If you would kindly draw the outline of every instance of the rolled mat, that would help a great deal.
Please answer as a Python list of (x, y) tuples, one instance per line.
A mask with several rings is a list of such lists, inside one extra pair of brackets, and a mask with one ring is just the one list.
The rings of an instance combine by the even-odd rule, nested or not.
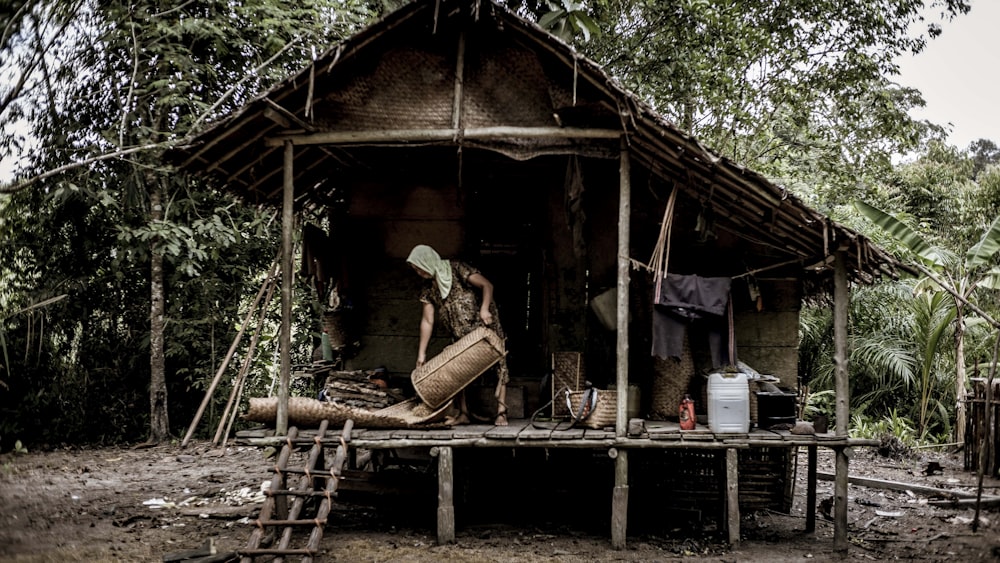
[[(355, 428), (407, 428), (415, 426), (426, 426), (439, 423), (452, 403), (448, 402), (437, 409), (431, 409), (415, 397), (379, 410), (371, 410), (303, 397), (288, 397), (288, 424), (303, 428), (318, 427), (322, 420), (329, 420), (332, 427), (342, 426), (348, 419), (353, 420)], [(250, 398), (248, 411), (241, 417), (248, 421), (274, 424), (276, 418), (278, 400), (275, 396), (266, 398)]]
[(435, 356), (414, 370), (410, 376), (417, 395), (432, 409), (436, 409), (447, 402), (484, 372), (498, 362), (505, 354), (504, 343), (495, 332), (485, 327), (479, 327), (443, 349), (441, 353)]

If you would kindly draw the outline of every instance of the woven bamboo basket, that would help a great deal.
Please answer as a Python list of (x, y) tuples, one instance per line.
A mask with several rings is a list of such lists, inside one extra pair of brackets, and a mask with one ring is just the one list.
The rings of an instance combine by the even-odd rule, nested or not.
[(749, 410), (750, 424), (751, 428), (759, 426), (758, 421), (758, 401), (756, 393), (759, 389), (759, 381), (756, 379), (748, 379), (749, 393)]
[[(328, 420), (335, 427), (343, 425), (347, 420), (353, 420), (356, 428), (399, 428), (422, 427), (436, 423), (444, 416), (445, 410), (452, 403), (447, 403), (437, 409), (430, 409), (415, 397), (379, 410), (373, 410), (339, 404), (303, 397), (288, 397), (288, 424), (302, 428), (315, 428), (324, 420)], [(273, 424), (276, 418), (278, 403), (277, 396), (264, 398), (250, 398), (248, 411), (241, 417), (245, 420)]]
[(479, 327), (455, 342), (445, 347), (443, 351), (412, 372), (411, 379), (415, 390), (420, 399), (432, 409), (436, 409), (452, 398), (484, 372), (498, 362), (505, 354), (504, 343), (495, 332), (485, 327)]
[(617, 413), (617, 390), (595, 390), (597, 394), (596, 404), (591, 410), (589, 402), (581, 412), (581, 404), (585, 400), (586, 390), (565, 392), (567, 399), (563, 401), (564, 405), (568, 402), (568, 406), (571, 418), (575, 420), (575, 425), (588, 427), (594, 429), (601, 429), (615, 426)]
[(678, 409), (680, 402), (688, 391), (691, 380), (695, 372), (694, 362), (687, 334), (685, 333), (680, 359), (653, 357), (653, 376), (651, 386), (650, 418), (654, 420), (676, 420), (678, 416)]
[[(584, 369), (581, 352), (554, 352), (552, 358), (551, 397), (558, 398), (560, 392), (566, 389), (573, 391), (579, 390), (584, 379)], [(552, 400), (552, 414), (553, 418), (570, 416), (564, 400)]]
[(330, 345), (333, 350), (340, 350), (351, 344), (353, 338), (350, 320), (350, 313), (347, 311), (328, 311), (323, 313), (322, 318), (323, 329), (329, 337)]

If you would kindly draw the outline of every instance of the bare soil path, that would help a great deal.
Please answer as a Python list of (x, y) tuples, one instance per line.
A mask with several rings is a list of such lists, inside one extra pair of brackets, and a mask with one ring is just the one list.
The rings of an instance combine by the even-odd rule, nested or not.
[[(231, 446), (224, 449), (194, 442), (186, 448), (165, 445), (147, 449), (65, 449), (0, 457), (0, 562), (161, 562), (164, 554), (196, 548), (212, 537), (220, 551), (233, 551), (245, 546), (262, 501), (261, 484), (270, 480), (270, 463), (258, 447)], [(805, 470), (800, 468), (792, 514), (765, 512), (743, 515), (741, 544), (732, 550), (714, 533), (679, 533), (669, 537), (629, 537), (627, 550), (611, 550), (609, 536), (586, 533), (555, 523), (550, 526), (520, 526), (509, 520), (458, 528), (456, 544), (437, 545), (432, 521), (400, 518), (412, 507), (387, 505), (337, 505), (324, 534), (321, 561), (424, 562), (528, 562), (709, 560), (713, 561), (892, 560), (929, 561), (1000, 561), (1000, 513), (996, 504), (983, 510), (979, 531), (972, 532), (973, 507), (938, 507), (932, 494), (853, 485), (849, 489), (850, 548), (846, 557), (833, 552), (833, 524), (819, 514), (816, 534), (804, 534)], [(975, 474), (963, 471), (961, 456), (922, 452), (899, 460), (880, 457), (873, 448), (857, 451), (850, 467), (851, 475), (974, 493)], [(819, 480), (818, 503), (832, 497), (832, 482)], [(830, 452), (820, 449), (820, 471), (833, 472)], [(1000, 494), (1000, 481), (987, 479), (985, 494)], [(927, 471), (931, 463), (939, 464), (941, 470)]]

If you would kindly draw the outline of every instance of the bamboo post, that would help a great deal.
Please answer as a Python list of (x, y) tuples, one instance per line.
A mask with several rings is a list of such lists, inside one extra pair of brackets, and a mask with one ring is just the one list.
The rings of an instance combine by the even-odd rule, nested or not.
[(984, 435), (980, 443), (980, 448), (977, 481), (978, 479), (974, 517), (971, 528), (973, 532), (977, 532), (979, 522), (983, 488), (984, 474), (986, 473), (987, 461), (990, 457), (994, 439), (992, 416), (992, 385), (997, 366), (998, 356), (1000, 352), (1000, 335), (997, 335), (994, 345), (993, 360), (986, 379), (984, 419)]
[(816, 515), (817, 474), (817, 445), (807, 446), (808, 457), (807, 468), (807, 493), (806, 520), (805, 531), (811, 533), (815, 531)]
[(618, 438), (624, 438), (627, 429), (628, 375), (629, 333), (628, 326), (629, 283), (630, 211), (630, 157), (627, 137), (623, 135), (620, 142), (620, 184), (618, 226), (617, 269), (617, 312), (616, 373), (617, 407), (615, 433)]
[(437, 540), (439, 545), (455, 542), (454, 495), (453, 450), (449, 445), (436, 448), (438, 460), (438, 483), (439, 487), (438, 496), (437, 523)]
[(615, 460), (615, 484), (612, 499), (612, 517), (611, 522), (612, 548), (621, 550), (626, 548), (628, 499), (629, 492), (628, 477), (628, 451), (613, 448), (608, 452)]
[[(835, 368), (836, 431), (838, 437), (848, 436), (849, 410), (848, 362), (847, 337), (849, 294), (844, 250), (839, 250), (835, 252), (834, 269), (834, 328), (835, 350), (834, 360)], [(848, 549), (847, 522), (848, 480), (848, 448), (836, 447), (835, 510), (834, 550), (845, 554)]]
[(738, 451), (733, 448), (726, 448), (726, 502), (728, 539), (729, 543), (734, 549), (738, 547), (740, 542), (740, 521), (738, 475)]
[(273, 295), (275, 285), (273, 276), (269, 276), (265, 282), (268, 288), (267, 293), (260, 308), (254, 333), (239, 373), (234, 380), (233, 388), (223, 414), (220, 418), (220, 423), (212, 443), (214, 445), (218, 444), (225, 425), (225, 437), (223, 445), (228, 437), (232, 425), (236, 417), (237, 408), (253, 356), (255, 352), (264, 323), (267, 309)]
[(267, 277), (261, 286), (240, 328), (223, 361), (215, 375), (197, 411), (181, 444), (181, 448), (186, 447), (198, 424), (222, 376), (234, 355), (245, 331), (265, 292), (268, 282), (273, 275), (278, 262), (276, 257), (272, 264)]
[(291, 358), (292, 277), (294, 182), (294, 148), (291, 140), (285, 140), (284, 145), (284, 159), (281, 264), (282, 275), (281, 298), (281, 321), (279, 338), (280, 360), (278, 399), (275, 428), (276, 435), (284, 435), (288, 430), (288, 397), (291, 366)]

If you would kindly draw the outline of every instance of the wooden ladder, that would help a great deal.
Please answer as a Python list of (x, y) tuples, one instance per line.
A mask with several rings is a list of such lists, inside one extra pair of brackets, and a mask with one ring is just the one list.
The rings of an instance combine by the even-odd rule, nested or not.
[[(299, 430), (294, 427), (289, 429), (286, 441), (276, 461), (272, 480), (263, 505), (246, 548), (238, 551), (242, 563), (253, 563), (257, 557), (273, 557), (273, 561), (282, 562), (289, 556), (301, 556), (302, 563), (312, 563), (319, 552), (319, 546), (346, 459), (353, 424), (353, 420), (346, 421), (334, 459), (328, 469), (322, 469), (324, 448), (322, 442), (330, 422), (324, 419), (320, 426), (302, 469), (289, 469), (287, 465), (296, 447), (295, 443)], [(312, 526), (305, 548), (290, 548), (294, 532)], [(314, 516), (310, 518), (305, 515), (307, 500), (316, 497), (321, 499)], [(278, 541), (275, 547), (261, 547), (263, 540), (268, 537), (272, 543), (277, 536)], [(294, 488), (289, 486), (289, 480), (295, 476), (296, 482)]]

